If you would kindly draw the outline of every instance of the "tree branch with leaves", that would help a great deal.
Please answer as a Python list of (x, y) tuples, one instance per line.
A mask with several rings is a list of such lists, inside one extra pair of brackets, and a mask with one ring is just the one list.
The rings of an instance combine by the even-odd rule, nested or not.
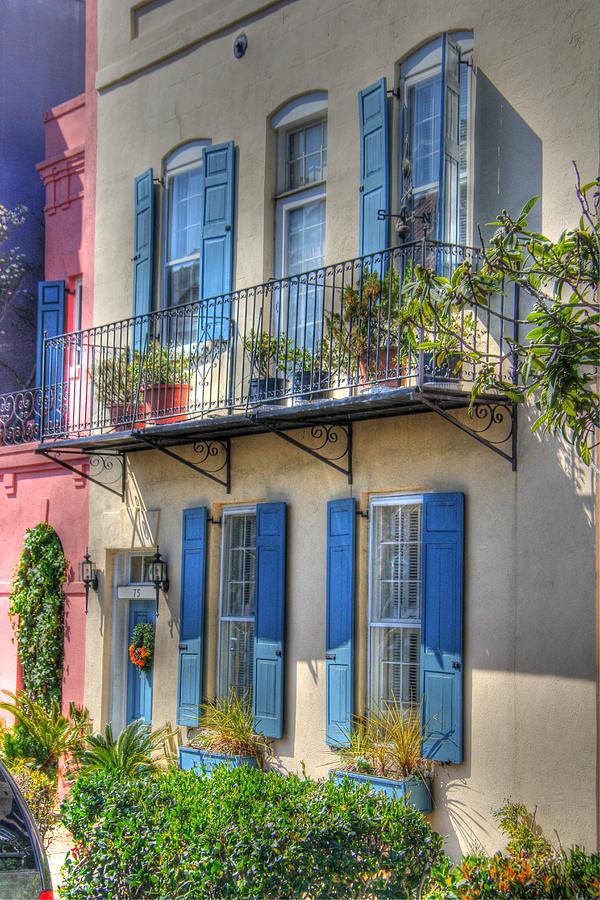
[[(489, 393), (499, 393), (516, 403), (531, 403), (538, 413), (531, 430), (562, 435), (587, 465), (597, 443), (600, 424), (600, 400), (598, 392), (599, 342), (600, 227), (598, 217), (600, 202), (600, 178), (582, 185), (575, 163), (576, 193), (581, 212), (578, 224), (563, 231), (556, 241), (529, 228), (528, 217), (539, 198), (529, 200), (515, 218), (505, 210), (497, 217), (495, 233), (486, 246), (480, 233), (482, 249), (478, 255), (479, 266), (469, 259), (459, 264), (449, 278), (430, 268), (415, 265), (414, 280), (403, 289), (412, 343), (436, 353), (439, 362), (444, 359), (449, 338), (453, 336), (459, 345), (460, 365), (469, 364), (474, 368), (471, 411), (476, 400)], [(476, 342), (466, 342), (459, 326), (465, 314), (474, 309), (497, 309), (497, 298), (516, 287), (528, 311), (516, 324), (518, 329), (495, 354), (478, 347)], [(435, 335), (424, 342), (422, 335), (436, 322)], [(510, 368), (514, 377), (503, 375)]]

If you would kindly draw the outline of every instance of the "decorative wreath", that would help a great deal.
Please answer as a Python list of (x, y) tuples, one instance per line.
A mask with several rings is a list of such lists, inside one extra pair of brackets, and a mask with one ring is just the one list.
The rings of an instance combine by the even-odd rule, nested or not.
[(151, 668), (153, 658), (155, 635), (154, 625), (147, 622), (135, 624), (132, 634), (129, 647), (129, 656), (132, 664), (142, 670)]

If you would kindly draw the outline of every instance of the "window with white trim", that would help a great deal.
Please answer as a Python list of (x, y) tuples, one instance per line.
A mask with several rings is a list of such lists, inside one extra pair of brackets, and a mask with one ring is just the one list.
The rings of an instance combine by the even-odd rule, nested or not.
[(296, 346), (305, 348), (313, 354), (320, 340), (322, 315), (322, 292), (317, 288), (318, 276), (296, 278), (324, 266), (327, 162), (327, 96), (322, 92), (295, 99), (273, 117), (271, 123), (277, 134), (276, 253), (276, 276), (280, 278), (292, 278), (282, 304), (280, 328)]
[(210, 141), (195, 141), (181, 147), (169, 156), (165, 164), (165, 196), (166, 222), (164, 252), (165, 264), (165, 306), (172, 307), (196, 301), (199, 296), (201, 240), (202, 236), (202, 150)]
[(218, 696), (227, 696), (233, 690), (240, 696), (251, 696), (253, 680), (253, 655), (256, 577), (256, 511), (254, 507), (224, 510), (222, 528), (218, 661)]
[(401, 178), (401, 204), (412, 217), (412, 239), (420, 239), (426, 233), (430, 238), (452, 243), (468, 243), (468, 188), (471, 90), (470, 70), (465, 64), (473, 48), (473, 38), (470, 32), (456, 32), (438, 37), (407, 58), (401, 65), (400, 90), (404, 109), (400, 166)]
[(379, 706), (391, 703), (414, 706), (420, 702), (420, 657), (422, 590), (421, 571), (422, 497), (373, 497), (370, 505), (369, 614), (369, 706)]
[(151, 583), (150, 576), (150, 567), (154, 556), (149, 555), (135, 554), (129, 556), (129, 583), (134, 584), (140, 584)]

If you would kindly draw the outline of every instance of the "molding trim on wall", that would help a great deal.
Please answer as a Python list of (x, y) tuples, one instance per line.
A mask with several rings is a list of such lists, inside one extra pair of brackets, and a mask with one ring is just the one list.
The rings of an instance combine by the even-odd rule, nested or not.
[[(273, 8), (288, 4), (297, 0), (236, 0), (230, 0), (214, 11), (203, 16), (196, 9), (181, 14), (171, 20), (168, 34), (164, 34), (161, 29), (155, 29), (130, 40), (130, 52), (126, 57), (99, 69), (96, 78), (96, 88), (100, 93), (131, 77), (180, 53), (228, 31), (240, 27), (245, 23)], [(133, 23), (136, 11), (144, 8), (148, 3), (137, 3), (130, 9)]]
[(85, 152), (84, 145), (67, 150), (62, 154), (38, 164), (36, 168), (46, 189), (46, 204), (44, 208), (44, 213), (54, 215), (58, 208), (66, 209), (74, 202), (83, 199), (84, 194), (83, 181), (82, 177), (85, 170)]

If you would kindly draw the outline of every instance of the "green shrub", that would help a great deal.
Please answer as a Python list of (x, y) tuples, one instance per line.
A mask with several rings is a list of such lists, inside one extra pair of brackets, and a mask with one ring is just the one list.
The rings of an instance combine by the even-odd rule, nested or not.
[(507, 900), (511, 898), (577, 898), (600, 897), (600, 854), (587, 855), (580, 847), (573, 847), (569, 852), (553, 847), (536, 823), (535, 816), (523, 804), (507, 801), (495, 814), (501, 831), (510, 838), (506, 851), (488, 857), (481, 853), (464, 856), (458, 865), (454, 865), (446, 858), (433, 867), (427, 896), (433, 900), (488, 898)]
[(78, 780), (63, 807), (63, 820), (75, 838), (75, 852), (63, 867), (63, 896), (68, 897), (152, 898), (165, 897), (187, 900), (208, 897), (407, 897), (415, 894), (422, 877), (441, 854), (441, 837), (432, 832), (420, 813), (399, 801), (387, 799), (348, 782), (339, 785), (242, 767), (230, 770), (223, 765), (210, 778), (174, 769), (129, 779), (100, 772)]
[(18, 763), (11, 768), (11, 772), (29, 806), (44, 845), (47, 849), (50, 841), (50, 831), (55, 821), (55, 810), (57, 799), (57, 790), (56, 779), (42, 771), (22, 763)]

